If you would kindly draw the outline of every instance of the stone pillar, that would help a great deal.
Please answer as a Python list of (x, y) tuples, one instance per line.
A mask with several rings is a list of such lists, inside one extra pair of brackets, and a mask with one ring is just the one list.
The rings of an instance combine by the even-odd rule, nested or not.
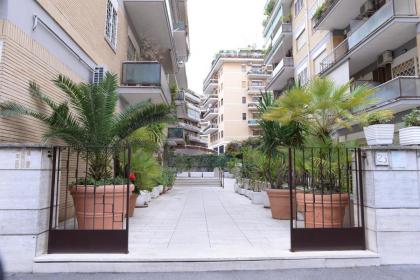
[(47, 147), (38, 145), (0, 144), (0, 256), (4, 265), (4, 269), (8, 272), (32, 272), (33, 258), (38, 255), (46, 253), (47, 245), (50, 198), (52, 158), (52, 150)]
[(366, 228), (367, 249), (379, 253), (382, 264), (420, 264), (420, 149), (396, 146), (390, 147), (380, 147), (376, 148), (370, 147), (364, 149), (363, 170)]

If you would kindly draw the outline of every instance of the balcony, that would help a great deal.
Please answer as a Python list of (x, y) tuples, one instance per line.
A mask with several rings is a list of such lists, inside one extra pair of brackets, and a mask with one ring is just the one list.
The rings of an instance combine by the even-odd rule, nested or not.
[(186, 130), (198, 133), (202, 130), (197, 126), (196, 126), (189, 124), (181, 122), (178, 125)]
[(259, 120), (255, 119), (251, 119), (249, 120), (248, 121), (248, 126), (253, 127), (259, 127)]
[(185, 23), (183, 21), (179, 21), (175, 26), (173, 32), (175, 43), (178, 60), (180, 60), (184, 62), (188, 61), (189, 53), (189, 42), (188, 33), (186, 29)]
[(414, 0), (393, 0), (381, 7), (378, 11), (365, 21), (359, 23), (359, 25), (350, 32), (346, 40), (340, 43), (321, 63), (321, 74), (325, 74), (342, 60), (350, 59), (350, 74), (356, 73), (368, 65), (376, 61), (377, 57), (385, 51), (395, 49), (411, 39), (416, 37), (416, 26), (420, 21), (416, 14), (416, 8)]
[(314, 28), (321, 30), (342, 30), (346, 28), (354, 18), (358, 16), (360, 12), (360, 8), (367, 0), (333, 0), (324, 2), (324, 9), (319, 18), (314, 18)]
[(168, 128), (168, 143), (173, 146), (175, 146), (179, 144), (184, 145), (186, 144), (185, 139), (185, 137), (184, 128), (181, 128), (178, 127), (174, 128)]
[(272, 74), (272, 78), (269, 81), (267, 85), (266, 89), (270, 91), (278, 90), (282, 90), (286, 86), (289, 79), (294, 77), (294, 67), (293, 58), (291, 57), (285, 57), (275, 68)]
[(209, 79), (204, 83), (203, 92), (205, 94), (206, 94), (213, 92), (216, 88), (217, 90), (218, 84), (218, 79)]
[(272, 11), (271, 15), (263, 31), (263, 36), (266, 37), (271, 37), (274, 31), (279, 24), (281, 24), (284, 14), (280, 1), (278, 1), (274, 7)]
[(371, 104), (358, 108), (356, 112), (376, 110), (377, 109), (390, 109), (396, 113), (404, 111), (420, 106), (420, 78), (416, 77), (398, 77), (376, 87), (376, 91), (372, 98)]
[(204, 114), (202, 119), (205, 121), (209, 121), (217, 117), (218, 115), (218, 109), (216, 108), (210, 108), (212, 109), (208, 109), (208, 111)]
[(252, 69), (247, 73), (248, 79), (266, 79), (270, 77), (272, 72), (273, 71), (269, 71), (260, 69)]
[(292, 35), (292, 23), (283, 23), (279, 28), (276, 33), (271, 42), (271, 49), (268, 53), (265, 59), (265, 64), (272, 64), (277, 62), (284, 58), (289, 50), (292, 49), (293, 42)]
[(248, 94), (251, 95), (260, 95), (262, 91), (263, 92), (265, 91), (265, 87), (267, 86), (263, 85), (250, 85), (248, 88)]
[(190, 135), (188, 135), (188, 138), (190, 142), (201, 144), (207, 145), (208, 141), (205, 140), (198, 136)]
[(258, 101), (255, 101), (248, 103), (248, 110), (251, 111), (258, 111), (258, 106), (259, 102)]
[(162, 103), (171, 104), (171, 95), (166, 75), (161, 65), (156, 62), (125, 62), (122, 66), (122, 78), (121, 85), (118, 89), (118, 92), (123, 99), (130, 104), (135, 104), (142, 101), (151, 100), (152, 102), (157, 104)]
[(204, 128), (202, 133), (205, 135), (208, 135), (218, 131), (218, 125), (216, 124), (211, 124), (209, 125), (205, 128)]
[(218, 96), (215, 94), (210, 94), (206, 99), (203, 104), (203, 107), (207, 107), (212, 105), (218, 102)]

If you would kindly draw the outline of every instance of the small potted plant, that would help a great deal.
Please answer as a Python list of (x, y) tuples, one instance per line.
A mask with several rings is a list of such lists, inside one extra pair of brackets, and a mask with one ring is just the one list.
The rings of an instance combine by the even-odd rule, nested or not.
[(393, 112), (389, 110), (383, 110), (369, 113), (362, 117), (362, 123), (368, 126), (363, 127), (366, 140), (369, 146), (378, 145), (389, 145), (393, 143), (394, 129), (395, 125), (389, 122), (393, 121), (394, 116)]
[(400, 145), (420, 145), (420, 109), (415, 108), (417, 109), (414, 109), (408, 114), (403, 118), (404, 123), (405, 127), (399, 130), (399, 135)]

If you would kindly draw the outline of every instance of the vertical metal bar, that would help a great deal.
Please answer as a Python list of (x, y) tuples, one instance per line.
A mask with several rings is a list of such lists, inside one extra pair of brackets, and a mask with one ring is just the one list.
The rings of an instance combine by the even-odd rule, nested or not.
[(311, 177), (312, 183), (312, 197), (313, 215), (313, 228), (315, 228), (315, 211), (316, 195), (314, 181), (316, 185), (315, 179), (316, 181), (316, 177), (314, 173), (314, 148), (311, 148), (311, 163), (312, 179)]
[(50, 210), (49, 229), (51, 232), (52, 228), (54, 216), (53, 214), (54, 212), (54, 205), (55, 189), (56, 185), (55, 187), (56, 168), (57, 154), (56, 149), (57, 151), (57, 147), (53, 147), (52, 163), (51, 186), (50, 205)]
[(88, 170), (89, 155), (89, 151), (90, 150), (86, 149), (86, 159), (85, 172), (84, 189), (84, 215), (83, 219), (84, 223), (84, 227), (86, 228), (86, 204), (87, 194), (86, 196), (87, 190), (87, 179), (89, 171)]
[[(347, 147), (346, 152), (346, 182), (347, 186), (348, 202), (349, 208), (351, 204), (351, 201), (350, 196), (352, 181), (350, 180), (350, 176), (352, 176), (352, 162), (349, 162), (349, 150)], [(349, 211), (349, 223), (351, 226), (352, 222), (352, 211)]]
[(59, 190), (61, 189), (59, 183), (60, 185), (60, 178), (61, 172), (60, 174), (61, 168), (61, 147), (59, 147), (58, 150), (58, 169), (57, 167), (58, 172), (58, 176), (56, 176), (56, 180), (57, 190), (55, 200), (56, 205), (55, 210), (55, 227), (57, 227), (57, 224), (59, 212), (59, 198), (60, 192)]
[(359, 174), (359, 187), (358, 191), (360, 194), (360, 202), (358, 207), (360, 207), (361, 211), (361, 227), (364, 228), (365, 226), (364, 208), (364, 204), (363, 185), (363, 180), (362, 176), (363, 172), (362, 165), (362, 155), (361, 150), (359, 147), (357, 150), (358, 162), (360, 163), (358, 164), (359, 168), (358, 172)]
[[(340, 220), (342, 216), (341, 210), (342, 212), (342, 204), (341, 197), (342, 193), (341, 176), (341, 166), (340, 155), (341, 149), (339, 148), (337, 148), (337, 161), (338, 167), (337, 165), (338, 177), (339, 197), (339, 204), (340, 210), (339, 212), (340, 216)], [(349, 208), (350, 210), (350, 207)]]
[(355, 169), (356, 167), (355, 176), (356, 174), (355, 183), (355, 188), (353, 191), (353, 195), (356, 191), (356, 196), (357, 214), (357, 221), (359, 226), (360, 224), (360, 216), (359, 197), (359, 172), (358, 174), (359, 166), (359, 162), (357, 157), (358, 155), (357, 150), (355, 147), (354, 151)]
[(329, 178), (330, 188), (330, 192), (331, 216), (331, 226), (332, 228), (334, 223), (333, 218), (333, 207), (333, 192), (334, 184), (333, 180), (332, 163), (331, 152), (332, 148), (328, 148), (328, 152), (329, 168)]
[(66, 167), (66, 184), (65, 189), (66, 189), (65, 193), (65, 197), (64, 214), (64, 229), (66, 229), (67, 215), (67, 205), (69, 186), (68, 188), (69, 182), (69, 171), (70, 153), (71, 147), (68, 147), (67, 150), (68, 151)]
[(127, 202), (126, 209), (126, 225), (127, 237), (128, 239), (129, 221), (129, 214), (128, 216), (129, 210), (129, 205), (130, 187), (130, 182), (129, 175), (131, 171), (131, 147), (132, 146), (128, 145), (128, 153), (127, 157), (128, 157), (127, 167), (127, 171), (128, 171), (126, 175), (127, 177), (127, 191), (126, 204)]
[[(320, 149), (320, 174), (321, 192), (321, 201), (322, 219), (322, 228), (324, 228), (324, 192), (324, 188), (323, 171), (323, 152), (321, 147)], [(315, 228), (315, 225), (314, 226)]]
[[(102, 199), (102, 207), (103, 213), (102, 224), (102, 228), (105, 229), (105, 217), (106, 195), (107, 195), (106, 190), (106, 182), (104, 179), (104, 189)], [(108, 156), (108, 147), (105, 147), (105, 154), (107, 158)], [(115, 170), (113, 171), (114, 175), (115, 175)], [(107, 168), (106, 166), (105, 168)]]
[[(288, 167), (289, 165), (288, 172), (288, 183), (289, 187), (290, 203), (289, 208), (290, 206), (290, 232), (292, 236), (293, 229), (293, 225), (294, 221), (293, 216), (293, 177), (292, 179), (293, 174), (292, 167), (293, 169), (292, 154), (292, 149), (290, 146), (288, 149)], [(291, 251), (293, 251), (293, 247), (292, 245)]]
[[(75, 184), (76, 190), (77, 192), (78, 184), (78, 178), (79, 164), (79, 160), (80, 152), (78, 149), (77, 154), (76, 164), (75, 177), (76, 180), (74, 181), (76, 182)], [(73, 229), (76, 229), (76, 227), (77, 213), (75, 210), (75, 214), (73, 220)]]

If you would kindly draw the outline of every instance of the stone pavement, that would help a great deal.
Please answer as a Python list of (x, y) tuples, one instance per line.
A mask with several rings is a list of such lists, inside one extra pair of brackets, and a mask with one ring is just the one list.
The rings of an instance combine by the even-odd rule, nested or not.
[(283, 270), (247, 271), (202, 272), (158, 273), (123, 273), (119, 274), (111, 273), (83, 274), (19, 274), (9, 275), (6, 280), (118, 280), (189, 280), (257, 280), (318, 280), (316, 279), (327, 280), (415, 280), (419, 279), (420, 271), (420, 266), (381, 266), (378, 267), (340, 268), (320, 269), (305, 269)]
[(149, 207), (136, 209), (134, 216), (130, 221), (130, 254), (134, 254), (138, 257), (149, 259), (207, 259), (211, 258), (220, 259), (242, 259), (260, 257), (270, 257), (278, 255), (280, 251), (285, 252), (290, 249), (289, 221), (272, 220), (270, 209), (265, 209), (260, 205), (253, 205), (249, 199), (234, 192), (233, 187), (234, 179), (226, 179), (224, 190), (218, 187), (182, 186), (177, 186), (169, 192), (152, 201)]

